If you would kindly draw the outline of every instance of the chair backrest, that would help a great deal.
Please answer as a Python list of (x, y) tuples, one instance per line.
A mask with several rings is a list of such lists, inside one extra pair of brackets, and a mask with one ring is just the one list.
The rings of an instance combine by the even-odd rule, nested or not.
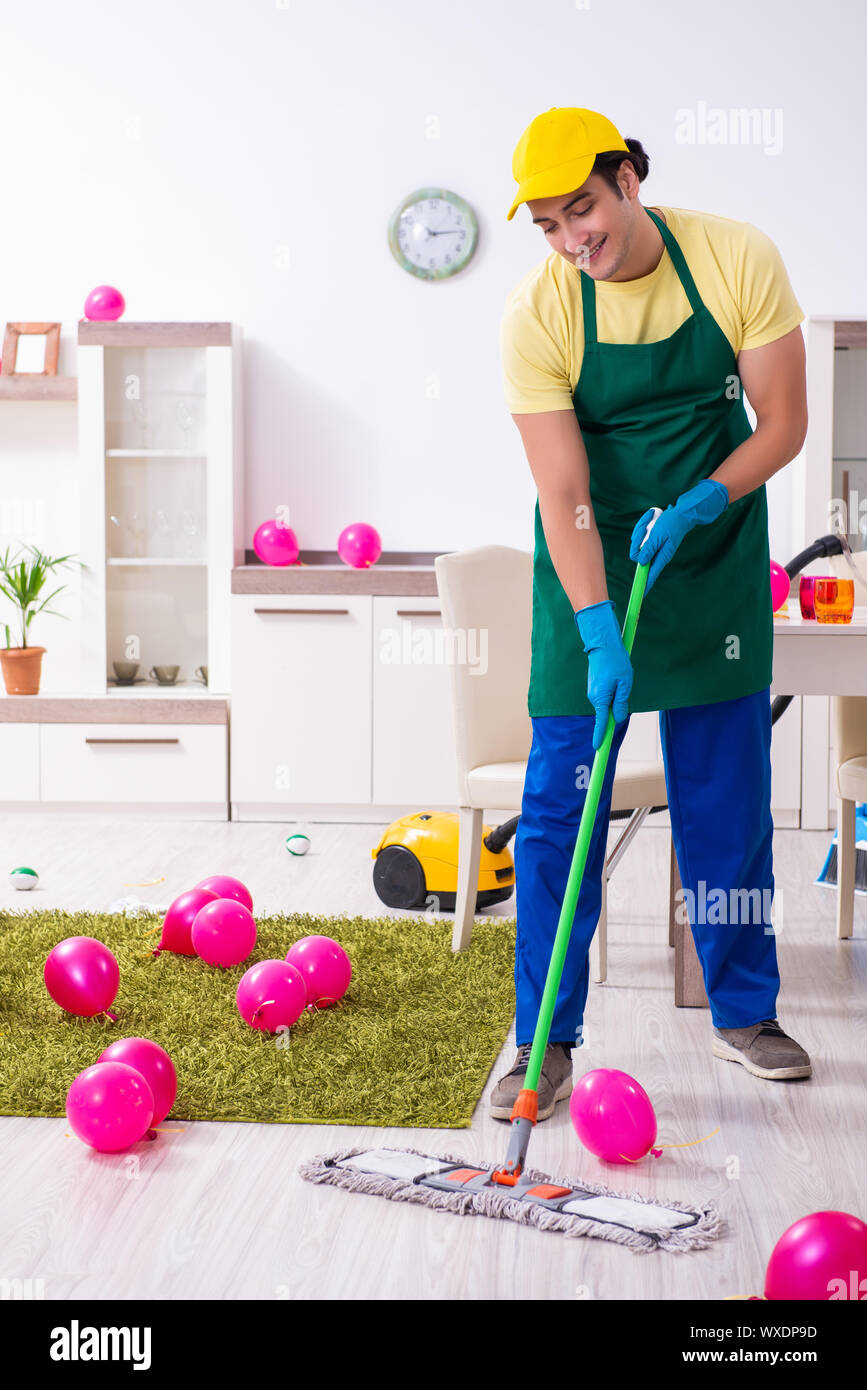
[(527, 760), (532, 740), (532, 728), (527, 706), (531, 647), (533, 554), (497, 544), (436, 557), (435, 568), (447, 645), (455, 733), (458, 786), (462, 801), (469, 801), (464, 777), (473, 768), (498, 762)]

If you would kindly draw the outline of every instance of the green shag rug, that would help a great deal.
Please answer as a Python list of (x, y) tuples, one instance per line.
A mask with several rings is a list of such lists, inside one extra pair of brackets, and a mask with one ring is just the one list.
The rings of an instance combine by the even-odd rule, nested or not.
[[(452, 920), (345, 917), (327, 918), (304, 914), (260, 919), (256, 949), (244, 964), (226, 971), (194, 957), (148, 954), (159, 939), (160, 917), (44, 911), (0, 914), (0, 1115), (63, 1116), (68, 1085), (111, 1041), (126, 1036), (146, 1036), (166, 1048), (178, 1073), (178, 1093), (171, 1119), (278, 1122), (433, 1128), (466, 1128), (507, 1034), (514, 1011), (514, 917), (475, 921), (470, 950), (455, 954), (451, 949)], [(260, 959), (281, 958), (296, 940), (313, 932), (334, 936), (348, 952), (354, 970), (349, 990), (337, 1006), (303, 1014), (287, 1035), (265, 1035), (244, 1024), (235, 1005), (236, 986), (244, 971)], [(42, 978), (45, 958), (56, 942), (73, 935), (95, 936), (113, 951), (120, 965), (120, 986), (112, 1008), (119, 1020), (74, 1017), (63, 1012), (49, 997)]]

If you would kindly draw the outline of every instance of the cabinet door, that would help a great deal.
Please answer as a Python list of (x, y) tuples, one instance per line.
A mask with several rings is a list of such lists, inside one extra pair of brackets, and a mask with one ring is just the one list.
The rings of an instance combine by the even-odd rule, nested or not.
[(219, 804), (225, 808), (227, 787), (226, 724), (45, 724), (40, 726), (41, 762), (41, 799), (46, 802), (67, 803)]
[(424, 598), (374, 597), (373, 607), (373, 802), (382, 805), (399, 805), (415, 810), (431, 805), (454, 807), (458, 799), (452, 707), (447, 660), (450, 651), (442, 640), (442, 618), (438, 597)]
[(231, 801), (236, 804), (289, 805), (300, 803), (370, 804), (371, 792), (371, 597), (367, 595), (287, 595), (238, 595), (233, 598), (231, 738)]
[(35, 724), (3, 723), (0, 727), (0, 802), (34, 802), (39, 800), (39, 726)]

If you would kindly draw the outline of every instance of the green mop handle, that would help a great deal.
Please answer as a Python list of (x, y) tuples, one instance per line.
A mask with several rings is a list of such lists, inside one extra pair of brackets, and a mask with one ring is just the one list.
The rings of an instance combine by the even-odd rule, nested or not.
[[(610, 710), (604, 739), (595, 755), (564, 897), (523, 1089), (537, 1091), (572, 929), (579, 894), (615, 728), (614, 714)], [(627, 655), (631, 653), (640, 609), (646, 587), (648, 568), (647, 563), (637, 563), (622, 636)], [(656, 514), (648, 526), (644, 540), (660, 512), (657, 508)]]

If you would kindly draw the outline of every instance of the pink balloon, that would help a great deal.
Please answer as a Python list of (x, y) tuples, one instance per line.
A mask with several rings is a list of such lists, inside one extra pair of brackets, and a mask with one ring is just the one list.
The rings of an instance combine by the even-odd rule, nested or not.
[(338, 555), (346, 564), (356, 568), (371, 567), (379, 558), (382, 551), (381, 539), (374, 527), (364, 523), (355, 523), (345, 528), (340, 534), (337, 544)]
[(624, 1072), (615, 1069), (601, 1068), (587, 1073), (575, 1084), (570, 1101), (570, 1115), (577, 1135), (586, 1148), (605, 1162), (620, 1163), (637, 1160), (646, 1155), (655, 1141), (657, 1130), (656, 1116), (648, 1095), (636, 1080)]
[(150, 1128), (154, 1112), (154, 1096), (145, 1078), (134, 1068), (118, 1061), (97, 1062), (78, 1074), (69, 1089), (66, 1099), (66, 1114), (70, 1127), (78, 1138), (100, 1152), (120, 1152), (140, 1140)]
[(770, 574), (772, 605), (772, 611), (777, 612), (789, 597), (790, 589), (790, 577), (784, 568), (772, 560), (770, 566)]
[(87, 296), (84, 307), (84, 314), (86, 319), (98, 321), (113, 321), (120, 318), (125, 308), (125, 301), (121, 292), (111, 285), (101, 285), (92, 290)]
[(217, 900), (221, 895), (201, 884), (181, 894), (172, 902), (165, 916), (159, 945), (155, 948), (153, 954), (157, 955), (164, 950), (191, 956), (196, 954), (192, 944), (191, 933), (193, 922), (198, 912), (206, 903)]
[(197, 954), (209, 964), (227, 968), (239, 964), (249, 956), (256, 943), (256, 923), (251, 913), (245, 906), (231, 899), (219, 899), (202, 907), (194, 921), (192, 929), (192, 943)]
[(151, 1125), (157, 1125), (169, 1114), (177, 1095), (177, 1077), (174, 1065), (168, 1053), (152, 1040), (136, 1037), (129, 1037), (112, 1042), (99, 1056), (98, 1063), (111, 1062), (123, 1063), (137, 1071), (149, 1085), (153, 1096), (154, 1104)]
[(765, 1297), (770, 1300), (814, 1300), (849, 1299), (862, 1300), (867, 1292), (867, 1225), (854, 1215), (837, 1211), (821, 1211), (802, 1218), (787, 1229), (774, 1247), (766, 1270)]
[(250, 967), (241, 978), (236, 991), (236, 1002), (242, 1017), (251, 1027), (274, 1034), (280, 1026), (290, 1026), (296, 1022), (305, 1008), (307, 997), (304, 981), (298, 969), (284, 960), (269, 959), (257, 963)]
[(350, 983), (352, 970), (348, 955), (336, 940), (324, 935), (313, 934), (304, 937), (293, 945), (288, 952), (285, 959), (299, 970), (304, 980), (309, 1002), (318, 1008), (328, 1007), (344, 995)]
[(113, 953), (100, 940), (87, 936), (74, 936), (63, 940), (51, 950), (44, 964), (44, 980), (51, 998), (67, 1012), (80, 1016), (92, 1017), (108, 1009), (116, 996), (119, 983), (119, 965)]
[(238, 879), (225, 875), (214, 875), (199, 882), (195, 887), (209, 890), (219, 898), (227, 898), (236, 900), (252, 912), (253, 906), (252, 896), (246, 886)]
[(275, 520), (267, 520), (256, 529), (253, 539), (253, 548), (256, 554), (264, 563), (274, 566), (284, 566), (297, 563), (299, 548), (294, 531)]

